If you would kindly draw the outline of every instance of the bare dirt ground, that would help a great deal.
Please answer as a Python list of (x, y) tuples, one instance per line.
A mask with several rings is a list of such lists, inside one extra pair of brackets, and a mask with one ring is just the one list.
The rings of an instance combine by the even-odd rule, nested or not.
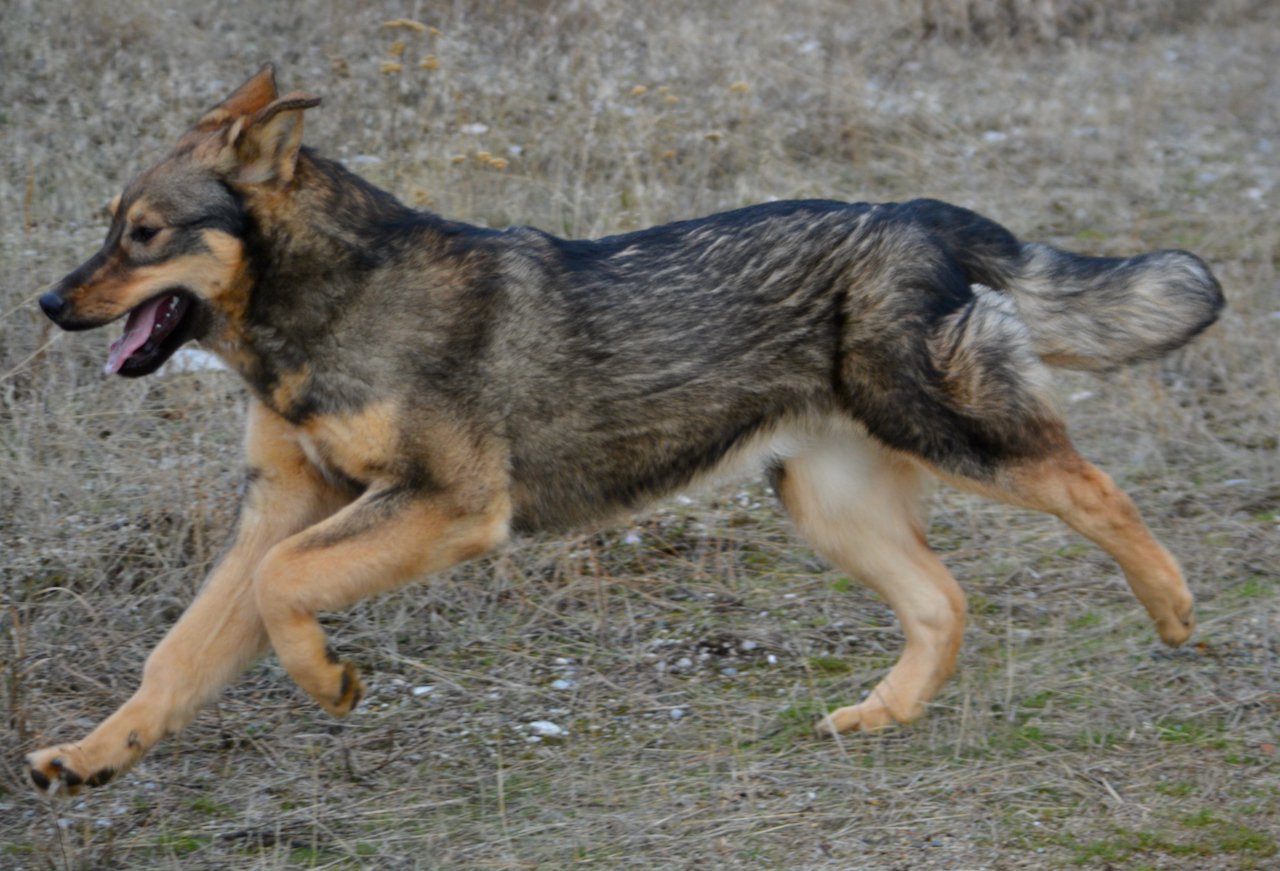
[[(1280, 16), (1272, 3), (1164, 4), (1014, 28), (993, 11), (1029, 4), (553, 2), (216, 4), (0, 1), (0, 710), (0, 868), (760, 869), (1267, 868), (1280, 867), (1280, 461), (1280, 260)], [(34, 309), (37, 292), (94, 251), (106, 226), (101, 207), (189, 123), (267, 58), (279, 62), (283, 84), (325, 96), (308, 118), (307, 140), (415, 204), (485, 226), (527, 223), (565, 235), (600, 235), (773, 198), (944, 199), (988, 213), (1023, 236), (1101, 255), (1185, 246), (1212, 262), (1231, 300), (1220, 326), (1168, 360), (1102, 376), (1063, 375), (1061, 399), (1078, 445), (1133, 493), (1156, 532), (1182, 560), (1199, 601), (1200, 631), (1186, 649), (1163, 649), (1110, 561), (1055, 521), (943, 491), (936, 496), (930, 538), (970, 593), (972, 617), (958, 674), (916, 726), (833, 742), (810, 736), (814, 714), (864, 693), (896, 656), (902, 639), (892, 615), (875, 596), (828, 569), (792, 535), (759, 482), (735, 483), (569, 539), (520, 541), (497, 557), (327, 619), (331, 635), (370, 678), (371, 696), (355, 716), (336, 724), (305, 699), (268, 658), (190, 728), (109, 787), (69, 801), (38, 798), (25, 781), (21, 752), (81, 734), (131, 692), (146, 652), (179, 613), (218, 552), (234, 512), (244, 391), (226, 372), (201, 372), (129, 382), (100, 375), (109, 336), (53, 334)], [(381, 26), (402, 16), (437, 28), (423, 32)], [(1103, 3), (1050, 3), (1083, 14)]]

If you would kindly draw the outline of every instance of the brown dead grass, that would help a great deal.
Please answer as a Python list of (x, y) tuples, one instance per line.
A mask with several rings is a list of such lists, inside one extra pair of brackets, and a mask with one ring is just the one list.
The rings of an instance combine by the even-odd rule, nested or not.
[[(242, 4), (53, 2), (8, 0), (0, 33), (0, 641), (6, 752), (0, 766), (0, 868), (1050, 868), (1068, 865), (1202, 869), (1272, 866), (1280, 827), (1276, 717), (1280, 686), (1280, 463), (1280, 294), (1277, 279), (1280, 20), (1262, 4), (940, 3), (545, 3), (407, 4), (376, 13), (357, 3)], [(868, 688), (896, 656), (901, 637), (883, 604), (822, 565), (790, 535), (758, 483), (667, 504), (620, 527), (519, 544), (500, 556), (331, 618), (331, 633), (371, 679), (369, 703), (341, 725), (309, 705), (268, 659), (183, 735), (111, 787), (67, 804), (32, 797), (16, 761), (31, 746), (78, 735), (128, 695), (146, 651), (182, 609), (221, 545), (234, 509), (242, 390), (221, 373), (127, 382), (99, 375), (107, 338), (50, 334), (35, 312), (34, 295), (98, 245), (103, 204), (200, 112), (268, 57), (281, 63), (284, 83), (324, 94), (307, 139), (412, 202), (476, 224), (530, 223), (566, 235), (598, 235), (777, 197), (884, 200), (933, 195), (986, 212), (1025, 236), (1105, 255), (1168, 246), (1190, 247), (1214, 263), (1232, 303), (1220, 327), (1168, 361), (1101, 377), (1063, 376), (1062, 400), (1080, 447), (1122, 481), (1189, 572), (1203, 621), (1194, 646), (1164, 651), (1106, 559), (1053, 521), (944, 492), (937, 497), (930, 537), (971, 594), (973, 616), (959, 672), (925, 720), (910, 729), (827, 744), (808, 737), (813, 715)], [(1091, 24), (1043, 31), (1045, 15), (1092, 9)], [(439, 28), (440, 35), (380, 27), (403, 14)], [(568, 735), (531, 742), (535, 720), (555, 721)]]

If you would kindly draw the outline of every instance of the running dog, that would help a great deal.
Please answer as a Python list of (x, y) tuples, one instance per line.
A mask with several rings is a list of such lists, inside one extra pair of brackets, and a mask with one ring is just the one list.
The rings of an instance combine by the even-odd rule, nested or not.
[(800, 533), (839, 568), (882, 594), (903, 624), (904, 654), (863, 702), (833, 711), (818, 726), (828, 735), (917, 719), (954, 668), (966, 613), (963, 592), (926, 543), (920, 495), (933, 477), (1004, 502), (1054, 514), (1113, 556), (1165, 642), (1181, 645), (1193, 629), (1192, 600), (1177, 563), (1149, 532), (1129, 498), (1073, 449), (1055, 406), (1047, 365), (1092, 369), (1151, 359), (1181, 346), (1214, 322), (1224, 302), (1219, 284), (1198, 257), (1171, 249), (1123, 259), (1086, 257), (1018, 240), (1003, 227), (968, 210), (927, 199), (904, 203), (776, 202), (592, 241), (563, 240), (529, 227), (485, 230), (412, 209), (301, 144), (304, 114), (321, 100), (305, 92), (279, 93), (269, 64), (191, 127), (169, 156), (131, 181), (116, 201), (103, 248), (38, 299), (43, 312), (65, 330), (88, 330), (126, 319), (104, 365), (108, 373), (145, 377), (190, 340), (217, 354), (248, 385), (247, 484), (234, 541), (189, 608), (147, 659), (138, 691), (85, 739), (31, 753), (29, 775), (41, 789), (101, 786), (187, 722), (269, 646), (292, 678), (326, 711), (341, 718), (363, 692), (355, 668), (330, 656), (317, 616), (492, 551), (516, 532), (559, 530), (636, 508), (729, 465), (751, 460), (763, 467)]

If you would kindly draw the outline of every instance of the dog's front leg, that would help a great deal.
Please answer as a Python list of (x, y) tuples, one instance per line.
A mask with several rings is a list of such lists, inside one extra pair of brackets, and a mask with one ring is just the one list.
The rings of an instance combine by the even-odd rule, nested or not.
[(372, 488), (361, 498), (327, 520), (275, 546), (257, 568), (254, 585), (259, 610), (278, 658), (291, 677), (331, 714), (343, 717), (358, 703), (363, 688), (354, 668), (329, 654), (324, 633), (316, 618), (316, 612), (343, 608), (364, 597), (389, 590), (489, 551), (507, 538), (511, 511), (509, 498), (503, 492), (481, 495), (471, 491), (464, 500), (458, 493), (436, 490), (426, 493), (408, 485), (388, 484)]
[(252, 586), (253, 571), (272, 546), (339, 510), (349, 499), (326, 483), (306, 460), (285, 421), (256, 403), (250, 411), (246, 444), (249, 478), (234, 541), (191, 605), (147, 659), (140, 686), (130, 699), (83, 740), (39, 750), (26, 757), (34, 784), (43, 789), (67, 788), (74, 792), (83, 785), (98, 786), (130, 767), (160, 739), (181, 729), (265, 647), (266, 633), (257, 612)]

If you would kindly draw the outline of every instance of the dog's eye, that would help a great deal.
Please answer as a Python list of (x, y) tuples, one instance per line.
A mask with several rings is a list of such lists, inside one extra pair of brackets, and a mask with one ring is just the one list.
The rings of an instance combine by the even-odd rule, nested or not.
[(129, 235), (131, 241), (141, 244), (145, 244), (155, 237), (159, 231), (158, 228), (140, 225), (132, 228)]

